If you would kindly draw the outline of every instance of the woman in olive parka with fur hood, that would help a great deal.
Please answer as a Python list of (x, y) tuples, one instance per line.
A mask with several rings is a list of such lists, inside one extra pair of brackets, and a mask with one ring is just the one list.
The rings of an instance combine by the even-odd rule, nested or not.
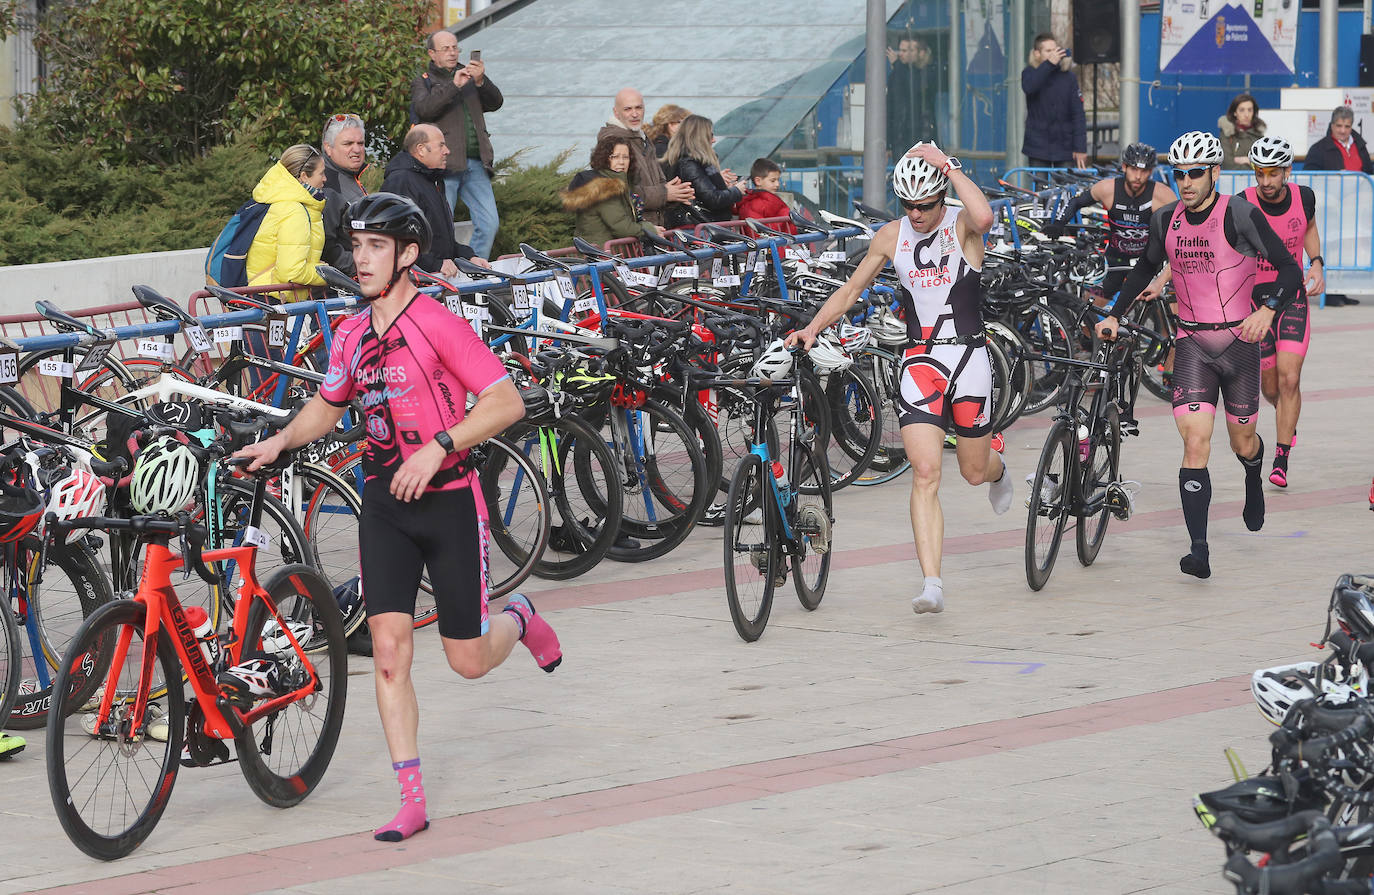
[(632, 153), (624, 138), (609, 135), (599, 140), (592, 152), (589, 169), (579, 172), (560, 194), (564, 208), (575, 215), (574, 234), (587, 241), (599, 245), (614, 239), (639, 236), (645, 233), (660, 233), (661, 229), (643, 221), (640, 200), (629, 190), (634, 178)]

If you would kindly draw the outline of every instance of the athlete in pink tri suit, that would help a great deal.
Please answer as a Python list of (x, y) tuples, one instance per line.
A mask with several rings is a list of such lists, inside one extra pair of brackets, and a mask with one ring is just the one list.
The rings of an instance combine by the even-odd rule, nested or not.
[[(1293, 160), (1292, 147), (1279, 137), (1265, 136), (1254, 142), (1248, 155), (1256, 178), (1256, 186), (1248, 187), (1242, 195), (1263, 212), (1295, 261), (1301, 266), (1304, 250), (1311, 262), (1299, 297), (1278, 314), (1261, 344), (1261, 391), (1268, 402), (1276, 408), (1276, 434), (1275, 455), (1269, 481), (1279, 487), (1287, 487), (1289, 458), (1296, 439), (1296, 427), (1301, 408), (1300, 377), (1310, 338), (1308, 295), (1320, 295), (1325, 289), (1319, 232), (1315, 220), (1315, 194), (1309, 187), (1287, 183)], [(1278, 275), (1274, 267), (1261, 259), (1256, 275), (1257, 283), (1272, 283)]]
[[(1177, 297), (1179, 332), (1174, 361), (1173, 402), (1175, 420), (1185, 447), (1179, 478), (1180, 495), (1192, 550), (1180, 559), (1180, 571), (1203, 579), (1211, 575), (1207, 533), (1211, 483), (1207, 467), (1218, 400), (1224, 402), (1230, 445), (1245, 469), (1246, 500), (1243, 515), (1248, 530), (1258, 531), (1264, 522), (1264, 497), (1260, 476), (1264, 445), (1255, 431), (1260, 392), (1260, 341), (1275, 317), (1299, 294), (1302, 272), (1260, 211), (1240, 197), (1219, 195), (1214, 188), (1224, 153), (1218, 137), (1196, 130), (1177, 138), (1168, 152), (1182, 199), (1153, 216), (1148, 246), (1126, 281), (1108, 317), (1097, 326), (1102, 338), (1115, 338), (1118, 321), (1165, 261), (1170, 264)], [(1256, 256), (1266, 258), (1278, 271), (1274, 282), (1256, 289)], [(1256, 309), (1255, 295), (1262, 296), (1262, 306)]]
[[(849, 279), (824, 304), (809, 324), (788, 337), (788, 345), (812, 346), (822, 329), (840, 319), (890, 260), (905, 288), (900, 296), (910, 342), (903, 355), (898, 406), (903, 444), (914, 471), (910, 508), (916, 551), (925, 577), (922, 590), (911, 602), (915, 613), (940, 612), (944, 606), (941, 566), (944, 522), (939, 497), (943, 445), (947, 428), (958, 434), (956, 452), (961, 474), (972, 486), (990, 482), (989, 498), (996, 513), (1005, 513), (1012, 502), (1012, 481), (999, 454), (991, 448), (991, 370), (981, 318), (983, 239), (995, 220), (986, 197), (953, 160), (931, 143), (917, 143), (894, 167), (894, 188), (907, 214), (883, 226), (872, 239), (867, 255)], [(945, 200), (952, 184), (963, 209), (948, 207)]]
[[(429, 247), (430, 227), (413, 201), (385, 191), (360, 198), (348, 208), (354, 260), (366, 309), (343, 322), (331, 345), (329, 372), (320, 391), (281, 433), (238, 452), (254, 459), (251, 470), (273, 461), (281, 451), (308, 443), (330, 432), (352, 400), (364, 406), (368, 437), (359, 539), (362, 590), (373, 644), (378, 708), (401, 794), (401, 809), (390, 823), (374, 832), (376, 840), (399, 841), (429, 826), (417, 743), (419, 712), (412, 677), (414, 603), (423, 572), (427, 569), (437, 605), (439, 633), (449, 666), (464, 678), (480, 677), (506, 660), (517, 640), (524, 643), (544, 671), (554, 671), (563, 657), (557, 635), (524, 595), (512, 595), (494, 619), (486, 613), (486, 506), (474, 477), (464, 463), (468, 449), (507, 428), (525, 415), (521, 396), (499, 361), (477, 337), (467, 322), (416, 289), (408, 274), (418, 255)], [(476, 405), (465, 410), (468, 393), (477, 395)]]

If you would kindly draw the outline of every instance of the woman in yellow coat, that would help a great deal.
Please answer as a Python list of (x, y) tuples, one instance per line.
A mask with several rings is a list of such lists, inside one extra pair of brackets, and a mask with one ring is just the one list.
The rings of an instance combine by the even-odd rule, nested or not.
[(323, 281), (316, 270), (324, 246), (323, 207), (324, 163), (319, 151), (314, 146), (300, 144), (289, 147), (254, 188), (253, 199), (271, 205), (245, 257), (249, 286), (290, 282), (303, 285), (322, 285)]

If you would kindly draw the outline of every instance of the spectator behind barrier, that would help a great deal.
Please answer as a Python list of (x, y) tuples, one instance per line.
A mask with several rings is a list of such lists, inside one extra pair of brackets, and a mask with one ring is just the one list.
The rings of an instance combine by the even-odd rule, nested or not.
[(676, 133), (682, 122), (690, 113), (686, 108), (673, 104), (665, 104), (656, 111), (649, 126), (644, 130), (652, 145), (655, 156), (661, 161), (666, 152), (668, 143), (672, 135)]
[(1340, 106), (1333, 110), (1326, 136), (1310, 147), (1307, 152), (1304, 170), (1361, 171), (1367, 174), (1374, 174), (1374, 167), (1363, 136), (1353, 130), (1354, 111), (1348, 106)]
[(325, 206), (323, 188), (325, 174), (322, 154), (314, 146), (299, 144), (289, 147), (263, 176), (253, 191), (253, 200), (270, 205), (245, 258), (249, 286), (287, 282), (305, 285), (320, 285), (324, 282), (315, 269), (321, 258), (324, 242), (323, 210)]
[(323, 214), (325, 239), (322, 260), (351, 276), (355, 274), (351, 245), (351, 232), (344, 218), (345, 211), (350, 203), (367, 194), (358, 179), (365, 168), (365, 127), (361, 118), (355, 115), (344, 113), (330, 116), (326, 121), (321, 140), (324, 157), (325, 177), (324, 182), (325, 206)]
[(735, 205), (747, 190), (731, 171), (719, 169), (719, 160), (713, 148), (714, 138), (712, 121), (702, 116), (689, 115), (682, 123), (677, 133), (671, 139), (663, 161), (672, 175), (691, 186), (696, 198), (692, 204), (674, 203), (668, 207), (665, 225), (670, 228), (696, 225), (703, 214), (710, 221), (728, 220)]
[(615, 95), (612, 118), (598, 131), (597, 142), (607, 136), (618, 136), (628, 141), (634, 160), (633, 192), (642, 199), (644, 220), (657, 225), (664, 225), (665, 207), (670, 203), (690, 202), (693, 197), (691, 186), (674, 177), (669, 178), (657, 163), (653, 147), (642, 128), (645, 110), (642, 94), (631, 88), (624, 88)]
[(470, 213), (474, 227), (473, 247), (474, 255), (485, 259), (489, 256), (499, 227), (499, 216), (491, 183), (494, 155), (483, 114), (498, 111), (503, 106), (503, 95), (493, 82), (486, 78), (484, 62), (473, 57), (466, 66), (459, 66), (460, 53), (456, 37), (444, 29), (429, 35), (426, 46), (430, 62), (426, 71), (414, 80), (411, 90), (411, 124), (430, 123), (440, 127), (450, 151), (444, 186), (446, 199), (451, 210), (460, 196)]
[(591, 153), (589, 168), (577, 174), (560, 194), (564, 209), (575, 215), (574, 234), (594, 244), (603, 244), (613, 239), (640, 236), (646, 233), (661, 234), (663, 229), (643, 220), (640, 200), (630, 190), (629, 183), (633, 180), (635, 160), (628, 141), (622, 137), (611, 135), (600, 139)]
[(1266, 126), (1258, 114), (1258, 104), (1254, 97), (1247, 93), (1241, 93), (1232, 100), (1225, 115), (1218, 118), (1218, 132), (1225, 154), (1222, 165), (1223, 169), (1250, 169), (1249, 154), (1251, 146), (1266, 133)]
[[(780, 187), (781, 166), (766, 158), (755, 159), (750, 171), (750, 184), (752, 188), (734, 207), (734, 217), (741, 220), (755, 219), (759, 220), (789, 216), (790, 208), (777, 194)], [(795, 235), (795, 227), (789, 222), (780, 222), (769, 225), (775, 229)]]
[(891, 67), (888, 78), (888, 128), (887, 133), (889, 156), (894, 162), (902, 157), (908, 148), (920, 141), (936, 141), (936, 97), (940, 76), (930, 65), (932, 57), (930, 48), (921, 38), (905, 33), (900, 39), (896, 50), (887, 48), (887, 57)]
[(458, 273), (452, 258), (466, 258), (488, 267), (471, 247), (457, 242), (454, 236), (453, 213), (445, 194), (443, 183), (450, 151), (441, 130), (435, 125), (419, 124), (411, 127), (404, 140), (402, 150), (388, 162), (381, 190), (410, 198), (421, 209), (430, 225), (432, 236), (429, 250), (420, 254), (416, 264), (420, 269), (447, 277), (454, 277)]
[(1087, 167), (1086, 122), (1082, 97), (1076, 76), (1071, 72), (1070, 52), (1059, 46), (1053, 35), (1042, 32), (1035, 37), (1028, 64), (1021, 76), (1022, 88), (1026, 95), (1027, 113), (1022, 150), (1032, 167)]

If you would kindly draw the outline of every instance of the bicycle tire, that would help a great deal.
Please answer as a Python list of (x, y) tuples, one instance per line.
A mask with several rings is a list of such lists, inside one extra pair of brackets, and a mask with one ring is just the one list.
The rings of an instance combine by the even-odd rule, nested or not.
[(1003, 430), (1012, 398), (1010, 363), (999, 342), (989, 339), (984, 347), (988, 357), (990, 372), (990, 387), (986, 411), (987, 417), (992, 423), (992, 432), (999, 432)]
[(5, 728), (15, 701), (22, 667), (22, 649), (16, 620), (7, 600), (0, 600), (0, 730)]
[(1027, 399), (1032, 385), (1030, 371), (1022, 355), (1028, 349), (1016, 331), (1000, 321), (986, 321), (985, 325), (990, 341), (996, 341), (1007, 360), (1009, 377), (1007, 400), (1003, 418), (998, 420), (997, 431), (1003, 431), (1013, 425), (1024, 413)]
[[(171, 687), (165, 695), (169, 737), (162, 743), (144, 735), (131, 736), (116, 720), (110, 722), (119, 733), (109, 739), (91, 736), (83, 728), (79, 711), (85, 702), (79, 692), (91, 689), (83, 675), (108, 687), (113, 683), (118, 694), (111, 712), (122, 711), (138, 685), (147, 607), (123, 599), (101, 607), (83, 623), (59, 669), (47, 724), (47, 765), (50, 794), (61, 825), (74, 844), (89, 856), (106, 861), (127, 856), (149, 836), (167, 806), (179, 769), (185, 717), (184, 696), (180, 687)], [(121, 820), (116, 822), (112, 797), (106, 823), (97, 825), (94, 815), (107, 804), (92, 805), (102, 780), (113, 775), (115, 784), (126, 783)], [(169, 632), (160, 629), (154, 653), (165, 680), (179, 680), (182, 672)], [(111, 668), (113, 648), (124, 630), (130, 636), (129, 648), (121, 668)], [(69, 760), (79, 772), (73, 775), (68, 767)]]
[(504, 565), (499, 570), (493, 557), (489, 557), (488, 597), (495, 598), (509, 594), (529, 577), (545, 550), (550, 533), (551, 504), (546, 484), (540, 471), (503, 435), (484, 441), (486, 456), (478, 470), (478, 480), (487, 508), (489, 536), (509, 564), (509, 572)]
[(1164, 363), (1148, 365), (1143, 367), (1142, 383), (1147, 391), (1159, 399), (1172, 403), (1173, 397), (1172, 383), (1166, 380), (1171, 375), (1171, 371), (1165, 371), (1164, 367), (1171, 364), (1176, 333), (1175, 316), (1169, 312), (1166, 304), (1161, 301), (1151, 301), (1142, 309), (1138, 319), (1141, 326), (1166, 337), (1170, 345)]
[[(754, 642), (763, 634), (769, 617), (781, 557), (776, 535), (776, 507), (765, 475), (771, 475), (758, 455), (750, 454), (742, 459), (734, 471), (728, 492), (723, 524), (724, 575), (728, 609), (736, 632), (745, 642)], [(756, 512), (758, 522), (749, 521)]]
[[(824, 455), (816, 453), (807, 444), (797, 444), (796, 449), (798, 455), (792, 473), (799, 487), (794, 516), (794, 526), (800, 528), (811, 508), (825, 516), (824, 531), (811, 530), (820, 526), (809, 526), (806, 531), (798, 531), (795, 539), (801, 552), (791, 551), (790, 562), (794, 587), (801, 605), (810, 612), (818, 608), (823, 598), (831, 565), (834, 518), (831, 481), (832, 476), (826, 468), (827, 460)], [(810, 549), (824, 537), (824, 551), (820, 552)]]
[[(278, 808), (293, 807), (309, 795), (324, 777), (336, 748), (346, 708), (348, 651), (342, 616), (327, 580), (315, 569), (302, 563), (278, 568), (261, 585), (287, 625), (297, 622), (310, 626), (310, 632), (300, 644), (315, 667), (320, 686), (315, 693), (288, 704), (244, 729), (233, 741), (241, 770), (252, 791), (264, 802)], [(264, 649), (263, 633), (279, 629), (262, 597), (255, 594), (249, 606), (242, 655), (252, 655)], [(297, 658), (289, 644), (275, 652), (284, 675)], [(318, 704), (322, 698), (327, 701), (321, 712)]]
[[(1072, 357), (1073, 339), (1071, 333), (1072, 327), (1059, 312), (1046, 305), (1037, 305), (1018, 320), (1015, 329), (1031, 351), (1051, 356)], [(1031, 378), (1031, 389), (1022, 414), (1034, 414), (1057, 404), (1067, 384), (1069, 372), (1067, 366), (1040, 361), (1026, 361), (1028, 372)]]
[(1073, 429), (1066, 420), (1056, 420), (1047, 436), (1031, 485), (1025, 543), (1025, 567), (1028, 584), (1034, 592), (1041, 590), (1048, 580), (1056, 560), (1074, 490), (1071, 451), (1077, 450)]
[(829, 468), (831, 490), (838, 490), (852, 484), (865, 473), (881, 445), (883, 436), (883, 415), (879, 409), (880, 401), (875, 388), (859, 370), (852, 366), (848, 369), (835, 372), (826, 377), (824, 388), (830, 415), (830, 437), (826, 458)]
[[(1082, 476), (1079, 493), (1085, 505), (1111, 482), (1117, 481), (1119, 476), (1121, 439), (1119, 417), (1116, 408), (1109, 405), (1104, 416), (1093, 423), (1098, 431), (1091, 436), (1089, 456), (1082, 465)], [(1085, 567), (1092, 565), (1100, 552), (1112, 514), (1104, 502), (1103, 506), (1094, 516), (1079, 516), (1075, 531), (1076, 548), (1079, 562)]]
[[(31, 407), (34, 419), (42, 418), (55, 428), (61, 428), (52, 417), (60, 408), (62, 385), (62, 378), (40, 373), (40, 365), (46, 360), (62, 361), (66, 348), (51, 348), (31, 352), (21, 358), (18, 369), (18, 380), (13, 387)], [(97, 369), (73, 375), (73, 386), (113, 402), (140, 385), (119, 358), (107, 355)], [(91, 441), (99, 440), (89, 432), (106, 412), (102, 408), (79, 417), (83, 405), (79, 403), (74, 410), (73, 423), (66, 433), (86, 432)], [(73, 357), (74, 366), (79, 366), (86, 353), (82, 348), (76, 348)], [(97, 393), (97, 389), (104, 389), (103, 393)]]
[[(300, 466), (297, 472), (303, 479), (303, 488), (308, 488), (308, 495), (302, 508), (304, 518), (300, 520), (302, 529), (314, 552), (325, 580), (333, 586), (340, 586), (358, 573), (359, 523), (362, 512), (362, 498), (348, 481), (322, 465), (308, 463)], [(352, 635), (365, 621), (364, 607), (360, 599), (343, 618), (345, 634)]]
[(896, 397), (900, 389), (900, 356), (886, 349), (870, 346), (856, 357), (856, 365), (861, 364), (870, 371), (872, 383), (878, 392), (883, 416), (882, 440), (866, 472), (856, 479), (854, 485), (865, 486), (880, 484), (900, 475), (909, 468), (903, 441)]

